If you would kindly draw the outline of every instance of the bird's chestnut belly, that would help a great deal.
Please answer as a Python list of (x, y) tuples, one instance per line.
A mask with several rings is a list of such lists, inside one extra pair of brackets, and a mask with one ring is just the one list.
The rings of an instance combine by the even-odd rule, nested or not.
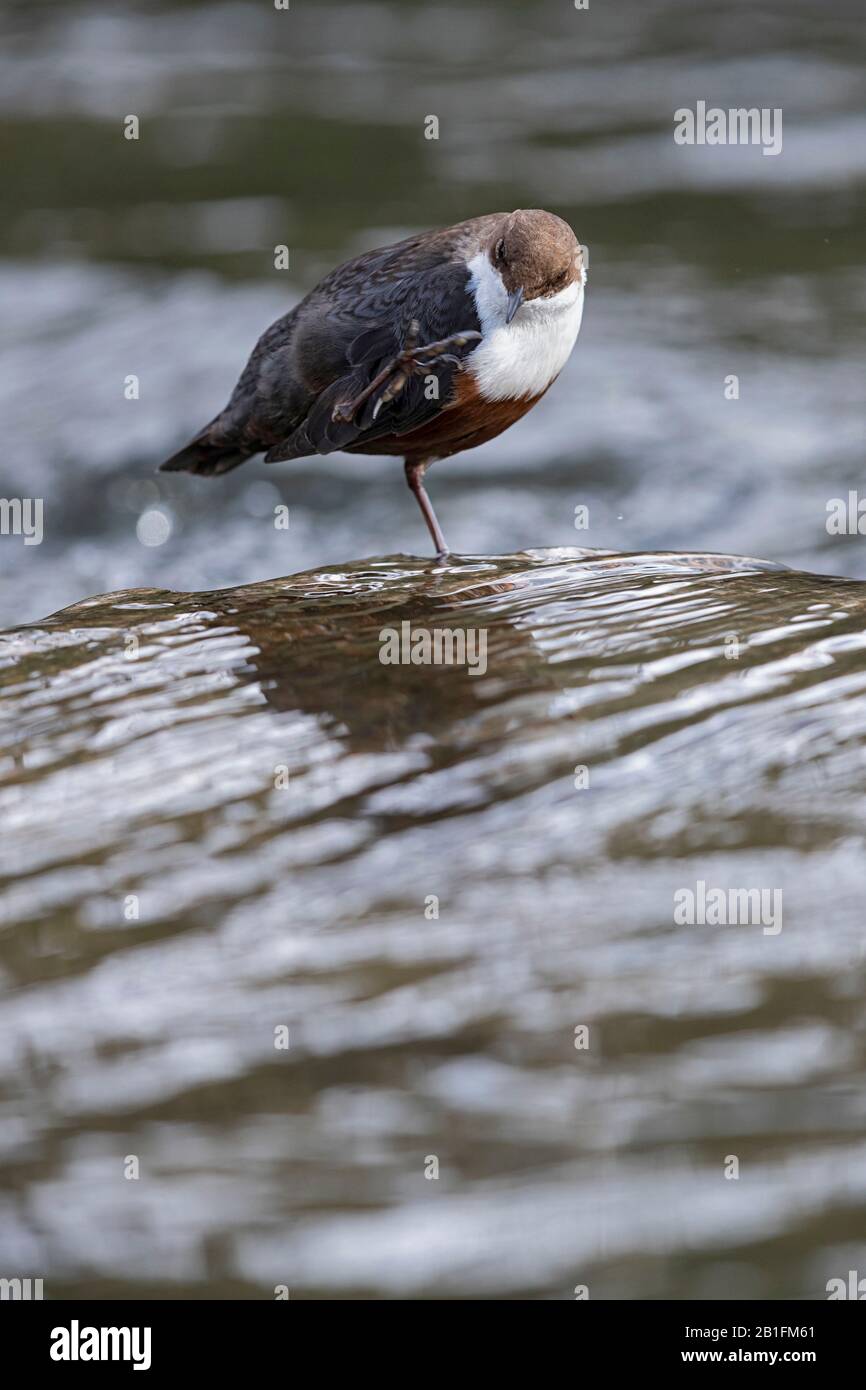
[(458, 374), (454, 398), (433, 418), (417, 429), (398, 435), (388, 435), (364, 444), (349, 446), (349, 452), (398, 455), (410, 459), (444, 458), (467, 449), (475, 447), (495, 437), (523, 416), (545, 393), (522, 398), (490, 401), (481, 397), (475, 377), (469, 372)]

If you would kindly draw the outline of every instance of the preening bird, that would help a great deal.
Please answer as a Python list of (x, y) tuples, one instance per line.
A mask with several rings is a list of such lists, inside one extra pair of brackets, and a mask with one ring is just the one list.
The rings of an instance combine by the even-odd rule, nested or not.
[(161, 468), (205, 475), (223, 474), (264, 450), (267, 463), (341, 451), (400, 456), (439, 556), (449, 551), (423, 483), (429, 464), (486, 442), (515, 422), (542, 397), (562, 369), (574, 345), (581, 324), (588, 255), (564, 220), (544, 210), (521, 210), (478, 217), (367, 252), (337, 267), (259, 339), (225, 409)]

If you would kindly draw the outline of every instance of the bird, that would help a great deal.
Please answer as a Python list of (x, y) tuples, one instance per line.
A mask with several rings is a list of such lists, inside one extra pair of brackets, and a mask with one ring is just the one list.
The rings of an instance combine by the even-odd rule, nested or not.
[(569, 358), (581, 325), (589, 254), (565, 219), (542, 209), (519, 209), (477, 216), (448, 227), (412, 235), (391, 245), (368, 251), (334, 268), (303, 300), (266, 330), (255, 346), (225, 408), (183, 448), (159, 465), (163, 471), (219, 476), (264, 451), (266, 464), (341, 451), (403, 457), (407, 484), (417, 500), (439, 558), (450, 553), (423, 481), (430, 464), (490, 440), (524, 415), (547, 391)]

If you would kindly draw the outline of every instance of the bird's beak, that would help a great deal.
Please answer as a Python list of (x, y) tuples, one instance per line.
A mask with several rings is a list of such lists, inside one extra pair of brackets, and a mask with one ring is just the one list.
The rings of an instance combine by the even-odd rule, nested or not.
[(511, 293), (508, 298), (506, 316), (506, 324), (510, 324), (521, 304), (524, 296), (524, 290), (521, 285)]

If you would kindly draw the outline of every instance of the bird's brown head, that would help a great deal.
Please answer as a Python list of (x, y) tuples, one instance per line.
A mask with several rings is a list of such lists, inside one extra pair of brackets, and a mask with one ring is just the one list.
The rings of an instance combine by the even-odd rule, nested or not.
[(576, 281), (585, 279), (585, 254), (572, 229), (564, 220), (549, 212), (537, 209), (520, 209), (503, 216), (489, 244), (488, 253), (493, 268), (498, 272), (509, 298), (508, 321), (513, 317), (522, 302), (555, 295)]

